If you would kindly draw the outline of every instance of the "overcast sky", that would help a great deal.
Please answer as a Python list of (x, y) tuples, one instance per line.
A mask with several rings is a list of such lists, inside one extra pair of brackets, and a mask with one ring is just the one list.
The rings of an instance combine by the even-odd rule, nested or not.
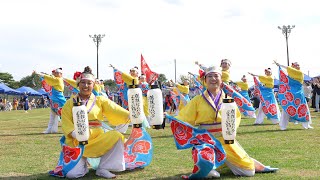
[(234, 82), (240, 80), (241, 76), (250, 72), (263, 75), (265, 68), (271, 67), (275, 75), (277, 75), (276, 65), (272, 64), (274, 58), (283, 65), (287, 65), (285, 39), (281, 31), (276, 27), (284, 25), (296, 25), (289, 38), (289, 48), (290, 62), (299, 61), (303, 71), (311, 76), (320, 75), (320, 52), (319, 48), (320, 36), (320, 13), (317, 1), (305, 0), (267, 0), (263, 1), (253, 0), (216, 1), (212, 0), (0, 0), (0, 72), (8, 72), (17, 80), (31, 74), (33, 70), (50, 73), (52, 69), (63, 67), (65, 77), (72, 78), (75, 71), (83, 71), (84, 67), (88, 65), (92, 67), (94, 75), (97, 68), (96, 47), (89, 35), (98, 34), (105, 34), (99, 49), (99, 79), (113, 79), (112, 68), (107, 66), (111, 64), (123, 71), (127, 72), (134, 66), (140, 66), (140, 54), (142, 53), (149, 66), (153, 71), (165, 74), (168, 79), (174, 79), (174, 60), (176, 58), (177, 76), (190, 72), (197, 73), (198, 67), (193, 63), (197, 60), (206, 65), (218, 65), (223, 57), (232, 60), (231, 78)]

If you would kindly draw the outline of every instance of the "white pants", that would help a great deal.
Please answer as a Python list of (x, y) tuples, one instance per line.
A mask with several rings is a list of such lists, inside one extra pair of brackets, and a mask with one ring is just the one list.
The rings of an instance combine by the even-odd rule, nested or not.
[(129, 123), (125, 124), (123, 124), (117, 125), (114, 129), (121, 133), (126, 133), (127, 130), (129, 126)]
[[(286, 112), (282, 110), (280, 121), (279, 125), (281, 130), (285, 130), (286, 129), (290, 119), (290, 117)], [(310, 114), (309, 118), (309, 122), (303, 122), (301, 123), (303, 127), (303, 128), (308, 129), (312, 123), (311, 114)], [(307, 107), (308, 109), (309, 112), (309, 107)]]
[(251, 170), (247, 170), (239, 168), (240, 167), (235, 166), (229, 162), (227, 161), (225, 162), (228, 167), (230, 168), (234, 175), (241, 176), (246, 176), (250, 177), (255, 175), (255, 169)]
[[(101, 171), (105, 170), (118, 172), (123, 171), (125, 170), (124, 149), (124, 145), (123, 143), (120, 139), (114, 146), (114, 147), (107, 152), (107, 153), (102, 156), (101, 156), (99, 165), (97, 171)], [(87, 165), (87, 158), (83, 157), (81, 159), (74, 168), (67, 173), (66, 177), (69, 178), (77, 178), (85, 176), (89, 171)]]
[[(266, 116), (263, 111), (262, 109), (262, 105), (261, 103), (259, 104), (258, 113), (254, 124), (263, 124), (263, 121)], [(271, 120), (273, 124), (275, 124), (279, 123), (279, 119), (269, 119)], [(277, 114), (281, 115), (280, 114), (280, 111), (278, 106), (276, 103), (277, 110)]]
[(52, 111), (50, 111), (50, 117), (47, 129), (46, 130), (44, 133), (57, 133), (58, 131), (58, 122), (60, 117), (55, 113)]

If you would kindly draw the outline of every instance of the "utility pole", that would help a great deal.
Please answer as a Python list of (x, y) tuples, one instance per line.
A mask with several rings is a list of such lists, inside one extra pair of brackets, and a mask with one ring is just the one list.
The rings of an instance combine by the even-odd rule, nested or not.
[(282, 30), (282, 34), (285, 36), (286, 40), (287, 57), (287, 63), (288, 67), (290, 65), (289, 62), (289, 55), (288, 42), (288, 38), (290, 34), (292, 29), (295, 28), (295, 25), (290, 26), (290, 25), (287, 26), (283, 25), (282, 27), (278, 26), (278, 29)]
[(97, 34), (99, 35), (93, 34), (95, 35), (89, 35), (90, 38), (92, 38), (96, 46), (97, 50), (97, 77), (95, 78), (99, 79), (99, 75), (98, 64), (98, 52), (99, 46), (103, 37), (105, 37), (105, 34)]
[(176, 82), (176, 59), (174, 59), (174, 63), (175, 73), (175, 84)]

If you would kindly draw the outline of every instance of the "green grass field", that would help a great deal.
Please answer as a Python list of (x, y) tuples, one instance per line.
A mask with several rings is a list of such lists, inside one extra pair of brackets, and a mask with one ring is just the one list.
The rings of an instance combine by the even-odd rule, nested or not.
[[(270, 121), (265, 120), (265, 125), (253, 126), (254, 119), (243, 119), (237, 133), (237, 139), (250, 156), (267, 165), (280, 168), (279, 172), (271, 174), (269, 173), (257, 174), (252, 178), (244, 177), (236, 177), (232, 173), (226, 166), (220, 170), (222, 179), (244, 178), (253, 179), (320, 179), (320, 128), (319, 119), (320, 113), (316, 113), (312, 112), (313, 124), (314, 129), (305, 130), (301, 125), (297, 125), (290, 123), (286, 131), (280, 131), (278, 125), (272, 125)], [(54, 169), (57, 162), (61, 148), (59, 142), (62, 132), (59, 126), (59, 134), (41, 134), (46, 129), (49, 117), (49, 109), (35, 109), (26, 113), (22, 111), (0, 112), (0, 179), (60, 179), (48, 176), (48, 171)], [(154, 149), (153, 159), (150, 165), (143, 169), (117, 173), (117, 179), (180, 179), (180, 175), (192, 173), (193, 163), (191, 157), (191, 149), (181, 150), (176, 149), (169, 124), (167, 126), (164, 130), (158, 130), (148, 129), (153, 141)], [(95, 171), (90, 169), (90, 173), (80, 179), (102, 179), (95, 175)]]

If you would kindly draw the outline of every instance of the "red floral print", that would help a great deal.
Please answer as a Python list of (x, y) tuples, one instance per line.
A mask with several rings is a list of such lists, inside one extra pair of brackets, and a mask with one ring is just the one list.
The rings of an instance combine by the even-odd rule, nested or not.
[(191, 144), (197, 145), (200, 144), (199, 140), (195, 139), (194, 139), (190, 141), (190, 145)]
[(302, 117), (306, 116), (308, 112), (308, 110), (306, 104), (302, 104), (298, 107), (297, 111), (299, 119), (301, 117)]
[(130, 163), (135, 161), (136, 157), (137, 156), (133, 154), (131, 155), (130, 155), (126, 153), (124, 153), (125, 163)]
[(53, 107), (57, 109), (59, 106), (56, 102), (55, 104), (54, 102)]
[(277, 114), (277, 108), (275, 104), (271, 104), (268, 108), (269, 113), (273, 116)]
[(52, 88), (53, 87), (49, 85), (44, 81), (42, 81), (42, 86), (46, 92), (51, 92)]
[(72, 148), (68, 146), (63, 146), (63, 150), (64, 158), (65, 163), (69, 163), (71, 160), (75, 160), (79, 157), (81, 150), (81, 149), (77, 147), (73, 148)]
[(192, 136), (192, 130), (191, 128), (181, 124), (175, 121), (174, 120), (171, 124), (171, 128), (175, 138), (178, 143), (183, 146), (183, 145), (187, 144), (187, 143)]
[(133, 128), (132, 132), (130, 136), (130, 138), (138, 139), (138, 138), (142, 137), (142, 129), (140, 128)]
[(196, 138), (199, 139), (199, 140), (204, 142), (210, 144), (214, 145), (215, 144), (211, 137), (207, 134), (200, 134), (202, 135), (197, 135)]
[(263, 106), (262, 109), (265, 114), (268, 114), (268, 110), (266, 106)]
[(286, 86), (284, 84), (280, 84), (282, 85), (279, 85), (279, 89), (278, 93), (281, 94), (285, 93), (287, 90)]
[(115, 73), (114, 77), (115, 75), (116, 84), (123, 84), (124, 82), (122, 78), (121, 72), (117, 72), (119, 71), (115, 72)]
[(216, 156), (217, 161), (220, 162), (224, 160), (226, 158), (224, 153), (221, 151), (216, 147), (214, 147), (214, 151)]
[(146, 141), (139, 141), (135, 142), (133, 147), (132, 149), (132, 153), (135, 153), (148, 154), (149, 150), (151, 149), (151, 145), (150, 142)]
[(286, 74), (282, 71), (280, 71), (280, 81), (286, 83), (288, 83), (288, 78)]
[(195, 147), (192, 151), (192, 157), (195, 165), (198, 161), (198, 151)]
[(282, 106), (286, 106), (288, 103), (288, 101), (284, 99), (281, 101)]
[(285, 95), (285, 97), (288, 101), (292, 102), (294, 98), (293, 94), (290, 92), (286, 92)]
[(62, 108), (59, 108), (57, 112), (57, 113), (60, 117), (62, 114)]
[(201, 157), (206, 160), (210, 162), (214, 162), (214, 153), (213, 149), (209, 148), (210, 147), (206, 147), (204, 148), (200, 151), (200, 153)]
[(299, 105), (301, 102), (302, 101), (298, 98), (297, 97), (294, 101), (295, 105), (298, 106), (299, 106)]
[(295, 115), (297, 110), (296, 109), (294, 106), (288, 106), (286, 112), (287, 110), (288, 115), (292, 117)]
[(192, 172), (194, 174), (198, 172), (199, 171), (199, 167), (196, 165), (195, 164)]
[(242, 107), (243, 105), (243, 104), (240, 98), (236, 97), (235, 96), (234, 100), (238, 106)]

